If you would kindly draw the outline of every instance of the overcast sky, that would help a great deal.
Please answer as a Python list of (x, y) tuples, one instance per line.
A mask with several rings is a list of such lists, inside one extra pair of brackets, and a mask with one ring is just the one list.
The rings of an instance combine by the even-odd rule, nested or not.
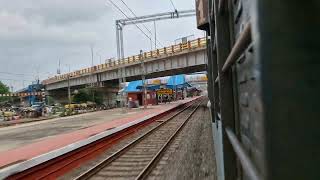
[[(71, 70), (75, 70), (86, 67), (91, 66), (91, 53), (90, 46), (93, 46), (94, 52), (94, 63), (98, 64), (100, 60), (99, 53), (103, 60), (116, 56), (115, 24), (115, 20), (124, 17), (117, 9), (110, 4), (109, 0), (28, 0), (24, 1), (20, 0), (0, 0), (0, 80), (16, 90), (25, 86), (39, 74), (40, 79), (44, 79), (57, 73), (58, 61), (61, 58), (61, 70), (63, 74), (68, 71), (68, 64), (71, 64)], [(203, 36), (203, 32), (196, 29), (196, 20), (194, 16), (189, 18), (161, 21), (157, 21), (157, 36), (163, 45), (172, 45), (177, 38), (190, 35), (195, 35), (195, 38)], [(138, 16), (164, 12), (173, 11), (173, 7), (169, 0), (123, 0)], [(125, 48), (125, 56), (138, 54), (140, 50), (150, 50), (150, 41), (134, 26), (126, 26), (124, 30)], [(172, 0), (178, 10), (183, 10), (194, 9), (195, 5), (195, 0)], [(118, 5), (129, 15), (131, 15), (120, 0), (112, 0)], [(153, 31), (153, 23), (145, 24), (149, 29)]]

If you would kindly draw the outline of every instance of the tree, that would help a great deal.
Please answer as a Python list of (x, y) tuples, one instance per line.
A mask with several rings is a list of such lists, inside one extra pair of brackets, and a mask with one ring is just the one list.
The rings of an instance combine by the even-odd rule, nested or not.
[[(97, 91), (90, 89), (82, 89), (78, 91), (78, 93), (73, 96), (73, 102), (78, 103), (86, 103), (88, 101), (94, 102), (99, 105), (103, 103), (103, 98), (102, 94), (97, 92)], [(94, 100), (93, 98), (94, 96)]]
[[(5, 85), (5, 84), (0, 81), (0, 94), (6, 94), (10, 93), (9, 87)], [(7, 101), (9, 100), (9, 97), (0, 97), (0, 102)]]
[(54, 105), (55, 103), (55, 99), (53, 97), (49, 96), (46, 97), (47, 103), (49, 105)]
[(103, 102), (103, 98), (102, 94), (97, 92), (98, 91), (93, 92), (95, 93), (94, 100), (94, 101), (97, 105), (101, 105)]
[(85, 89), (81, 89), (80, 91), (79, 89), (79, 92), (73, 96), (73, 102), (78, 103), (86, 103), (86, 102), (91, 100), (92, 98), (91, 99), (88, 93)]

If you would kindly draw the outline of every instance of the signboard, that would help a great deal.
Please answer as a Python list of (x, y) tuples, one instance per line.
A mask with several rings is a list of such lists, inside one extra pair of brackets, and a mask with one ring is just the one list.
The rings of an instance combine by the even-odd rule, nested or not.
[(173, 90), (171, 89), (161, 89), (157, 90), (157, 92), (158, 95), (167, 94), (173, 94)]
[(159, 79), (153, 79), (151, 82), (151, 84), (157, 85), (161, 84), (161, 80)]
[(207, 75), (205, 74), (194, 74), (192, 75), (186, 75), (185, 79), (186, 79), (187, 82), (201, 82), (208, 81)]

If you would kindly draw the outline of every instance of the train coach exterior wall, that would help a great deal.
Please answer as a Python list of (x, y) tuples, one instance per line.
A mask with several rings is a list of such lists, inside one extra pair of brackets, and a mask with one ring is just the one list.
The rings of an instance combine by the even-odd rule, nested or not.
[[(253, 39), (251, 32), (251, 24), (253, 20), (252, 11), (255, 7), (251, 0), (208, 0), (208, 9), (209, 25), (199, 28), (207, 31), (208, 45), (207, 49), (208, 57), (207, 69), (208, 73), (208, 93), (210, 97), (213, 123), (222, 125), (221, 127), (213, 125), (218, 132), (222, 132), (223, 143), (215, 142), (216, 146), (223, 147), (223, 151), (216, 152), (217, 156), (223, 156), (223, 161), (217, 161), (218, 169), (224, 169), (217, 178), (229, 180), (240, 179), (246, 180), (251, 178), (247, 176), (248, 171), (248, 167), (243, 167), (239, 160), (239, 155), (235, 158), (235, 149), (240, 146), (243, 146), (250, 162), (252, 161), (258, 175), (264, 176), (266, 172), (265, 151), (265, 146), (263, 111), (260, 89), (260, 72), (259, 65), (255, 57), (255, 48), (254, 40), (248, 47), (248, 43)], [(226, 134), (226, 128), (235, 133), (240, 144), (230, 146), (230, 136)], [(201, 9), (197, 8), (197, 13), (201, 13)]]
[[(207, 103), (212, 113), (213, 129), (220, 133), (215, 133), (214, 143), (216, 147), (218, 179), (232, 180), (236, 179), (243, 180), (252, 179), (256, 180), (305, 179), (319, 179), (318, 165), (319, 161), (319, 146), (319, 99), (319, 86), (317, 69), (319, 69), (319, 38), (317, 37), (320, 27), (315, 25), (319, 20), (320, 5), (317, 0), (306, 3), (296, 0), (261, 0), (257, 1), (245, 0), (208, 0), (208, 7), (209, 25), (199, 28), (206, 31), (207, 35), (208, 62), (206, 65), (208, 73), (208, 92), (211, 103)], [(203, 14), (201, 8), (197, 8), (197, 13)], [(229, 77), (232, 67), (232, 78)], [(224, 93), (232, 89), (232, 93)], [(232, 87), (228, 86), (232, 80)]]
[[(252, 161), (253, 161), (260, 172), (263, 172), (265, 168), (264, 165), (264, 141), (263, 122), (262, 105), (260, 92), (260, 88), (258, 80), (259, 72), (258, 66), (254, 60), (254, 50), (253, 46), (249, 46), (249, 47), (239, 59), (235, 65), (237, 80), (234, 89), (238, 95), (238, 106), (239, 118), (238, 134), (243, 146), (244, 146)], [(234, 19), (233, 17), (234, 34), (235, 40), (238, 38), (244, 27), (247, 23), (251, 21), (252, 3), (250, 0), (234, 0), (233, 3), (233, 11)], [(248, 178), (243, 173), (244, 179)]]

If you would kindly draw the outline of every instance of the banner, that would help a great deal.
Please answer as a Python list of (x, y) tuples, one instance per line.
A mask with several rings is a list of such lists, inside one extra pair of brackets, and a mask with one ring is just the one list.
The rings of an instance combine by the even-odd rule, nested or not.
[(173, 94), (173, 90), (171, 89), (160, 89), (156, 91), (158, 95), (169, 94)]

